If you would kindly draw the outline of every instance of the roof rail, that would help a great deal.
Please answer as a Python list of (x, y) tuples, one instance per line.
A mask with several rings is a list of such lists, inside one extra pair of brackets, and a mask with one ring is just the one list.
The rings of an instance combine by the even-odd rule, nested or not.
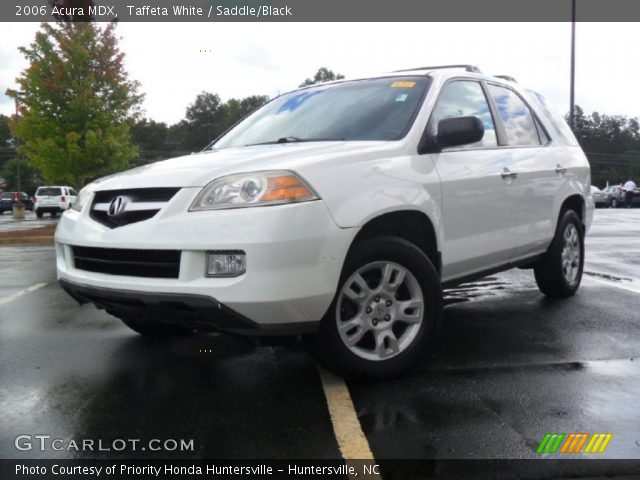
[(465, 65), (462, 64), (458, 65), (448, 65), (436, 66), (418, 67), (416, 68), (397, 70), (393, 72), (404, 72), (418, 70), (426, 70), (445, 69), (460, 68), (464, 68), (468, 72), (478, 73), (482, 73), (478, 67), (471, 65)]
[(514, 77), (507, 75), (494, 75), (495, 78), (498, 78), (516, 83), (517, 83), (516, 79)]

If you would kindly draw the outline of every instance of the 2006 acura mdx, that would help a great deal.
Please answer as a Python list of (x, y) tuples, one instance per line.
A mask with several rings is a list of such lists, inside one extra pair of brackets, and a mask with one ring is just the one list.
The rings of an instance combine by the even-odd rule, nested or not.
[(508, 78), (483, 75), (474, 66), (417, 68), (376, 77), (311, 86), (279, 96), (236, 125), (199, 154), (158, 162), (98, 180), (85, 187), (56, 230), (57, 269), (61, 284), (77, 301), (94, 303), (145, 336), (181, 335), (202, 328), (255, 336), (301, 334), (321, 363), (348, 376), (382, 377), (397, 374), (414, 362), (436, 337), (443, 314), (442, 288), (516, 266), (533, 268), (540, 291), (551, 297), (570, 297), (578, 288), (582, 276), (585, 234), (593, 216), (589, 163), (562, 117), (553, 111), (541, 95), (522, 88)]

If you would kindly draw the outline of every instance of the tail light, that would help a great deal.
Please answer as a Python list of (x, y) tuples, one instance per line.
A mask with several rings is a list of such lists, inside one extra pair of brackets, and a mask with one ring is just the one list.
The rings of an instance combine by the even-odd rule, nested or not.
[(19, 202), (19, 194), (16, 192), (14, 192), (14, 202)]
[(65, 196), (63, 195), (60, 200), (61, 202), (65, 202)]

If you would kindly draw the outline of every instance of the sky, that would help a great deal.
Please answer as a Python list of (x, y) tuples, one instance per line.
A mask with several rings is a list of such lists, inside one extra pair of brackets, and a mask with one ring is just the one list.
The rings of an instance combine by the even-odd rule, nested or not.
[[(145, 93), (144, 112), (148, 118), (170, 124), (182, 120), (187, 107), (201, 91), (217, 92), (223, 100), (258, 94), (272, 97), (295, 88), (320, 67), (325, 66), (352, 79), (398, 69), (447, 64), (474, 64), (487, 74), (507, 74), (517, 78), (518, 82), (544, 94), (562, 111), (568, 111), (570, 75), (570, 23), (205, 23), (122, 23), (117, 29), (130, 78), (141, 81), (141, 91)], [(576, 102), (587, 112), (640, 116), (640, 97), (636, 80), (640, 77), (640, 64), (637, 60), (639, 23), (578, 23), (576, 38)], [(38, 23), (3, 23), (0, 35), (0, 113), (11, 114), (14, 110), (13, 101), (4, 95), (6, 88), (15, 88), (15, 79), (27, 65), (17, 48), (30, 43), (39, 27)]]

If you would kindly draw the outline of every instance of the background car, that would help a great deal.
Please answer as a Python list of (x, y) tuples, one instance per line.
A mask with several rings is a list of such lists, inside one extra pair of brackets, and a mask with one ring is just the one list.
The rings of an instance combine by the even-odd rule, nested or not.
[(611, 194), (610, 194), (605, 191), (600, 190), (597, 186), (591, 185), (591, 192), (596, 208), (611, 207), (612, 198)]
[(72, 187), (66, 186), (41, 186), (36, 191), (35, 196), (35, 209), (37, 217), (41, 218), (44, 213), (50, 213), (53, 218), (60, 213), (70, 208), (75, 200), (77, 195), (76, 191)]
[[(613, 208), (616, 208), (625, 206), (625, 192), (622, 186), (618, 185), (614, 185), (606, 188), (604, 191), (611, 196), (610, 206)], [(634, 197), (632, 202), (632, 206), (640, 206), (640, 189), (636, 188), (634, 193)]]
[(31, 197), (27, 193), (23, 192), (17, 193), (19, 192), (4, 192), (0, 194), (0, 214), (2, 214), (6, 211), (13, 211), (13, 205), (18, 202), (18, 198), (25, 205), (25, 209), (28, 210), (33, 211), (34, 207), (34, 203)]

